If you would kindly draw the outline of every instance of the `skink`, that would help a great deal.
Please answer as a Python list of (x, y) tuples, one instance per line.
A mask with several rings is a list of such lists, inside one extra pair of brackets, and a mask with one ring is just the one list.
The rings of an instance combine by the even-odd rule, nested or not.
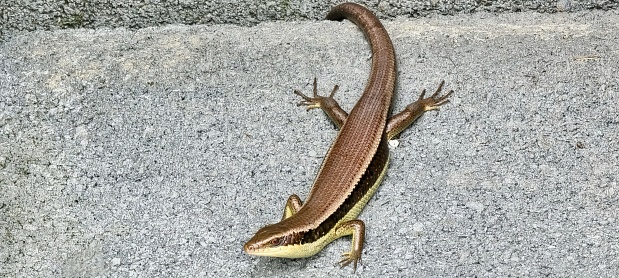
[(424, 98), (425, 89), (417, 101), (409, 105), (401, 112), (388, 119), (396, 78), (396, 66), (394, 49), (391, 40), (383, 26), (375, 15), (364, 7), (353, 3), (345, 3), (332, 8), (326, 18), (330, 20), (340, 20), (347, 18), (356, 24), (365, 34), (371, 46), (372, 60), (370, 77), (362, 95), (348, 115), (333, 98), (339, 86), (335, 86), (330, 95), (326, 97), (317, 95), (316, 78), (313, 84), (313, 96), (309, 97), (298, 91), (293, 91), (303, 99), (298, 105), (305, 105), (308, 109), (321, 108), (340, 129), (334, 142), (326, 154), (309, 195), (303, 204), (297, 195), (291, 195), (286, 203), (281, 221), (261, 228), (244, 246), (245, 252), (252, 255), (291, 258), (309, 257), (319, 252), (329, 243), (342, 236), (352, 235), (352, 249), (344, 253), (339, 264), (343, 267), (352, 263), (355, 271), (360, 260), (364, 243), (365, 223), (356, 218), (377, 189), (386, 172), (389, 158), (388, 140), (396, 136), (426, 111), (437, 109), (441, 105), (448, 102), (448, 98), (454, 91), (439, 97), (444, 81), (439, 86), (435, 93), (428, 98)]

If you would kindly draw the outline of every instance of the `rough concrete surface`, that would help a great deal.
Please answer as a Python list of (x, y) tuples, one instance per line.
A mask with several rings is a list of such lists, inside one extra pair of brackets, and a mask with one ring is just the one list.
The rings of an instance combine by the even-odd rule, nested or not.
[[(0, 36), (3, 30), (49, 30), (83, 28), (142, 28), (175, 24), (233, 24), (247, 26), (252, 26), (264, 21), (281, 20), (289, 21), (294, 20), (322, 19), (326, 10), (331, 6), (344, 1), (324, 1), (306, 0), (298, 1), (215, 0), (211, 1), (193, 0), (166, 1), (160, 0), (44, 0), (2, 0), (0, 4)], [(528, 11), (547, 13), (589, 10), (607, 10), (616, 9), (619, 5), (619, 0), (538, 0), (516, 1), (492, 0), (426, 1), (394, 0), (370, 1), (359, 1), (384, 18), (405, 17), (415, 17), (433, 15), (453, 15), (480, 12), (505, 13)]]
[[(311, 81), (316, 75), (322, 95), (339, 83), (338, 100), (347, 111), (357, 99), (367, 80), (371, 55), (362, 34), (351, 22), (265, 22), (249, 28), (230, 25), (170, 25), (158, 28), (37, 31), (15, 33), (0, 48), (0, 277), (284, 277), (352, 276), (351, 267), (340, 269), (336, 263), (350, 245), (350, 238), (337, 240), (312, 258), (291, 260), (251, 257), (242, 252), (242, 245), (260, 226), (277, 221), (290, 193), (306, 197), (321, 160), (337, 132), (320, 110), (307, 112), (294, 104), (300, 100), (291, 90), (311, 91)], [(391, 165), (382, 186), (360, 217), (367, 225), (363, 263), (354, 276), (377, 277), (613, 277), (619, 275), (619, 192), (617, 177), (619, 170), (619, 18), (616, 11), (583, 11), (575, 13), (544, 14), (529, 12), (497, 15), (484, 13), (384, 21), (397, 49), (400, 82), (394, 112), (416, 99), (422, 87), (432, 91), (442, 79), (456, 94), (440, 111), (429, 112), (401, 136), (398, 147), (391, 150)]]

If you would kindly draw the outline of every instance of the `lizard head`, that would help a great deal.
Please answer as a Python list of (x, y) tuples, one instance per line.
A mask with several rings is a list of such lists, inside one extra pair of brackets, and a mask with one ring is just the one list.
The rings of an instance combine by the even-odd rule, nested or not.
[(259, 256), (290, 258), (298, 258), (307, 256), (303, 250), (301, 243), (302, 233), (291, 231), (284, 229), (278, 223), (266, 226), (257, 231), (255, 235), (244, 245), (244, 250), (247, 254)]

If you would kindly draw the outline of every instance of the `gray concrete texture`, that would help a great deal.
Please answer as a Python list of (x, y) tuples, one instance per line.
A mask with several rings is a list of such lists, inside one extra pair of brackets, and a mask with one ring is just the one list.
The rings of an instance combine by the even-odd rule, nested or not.
[[(284, 20), (282, 21), (317, 20), (324, 18), (324, 12), (340, 1), (256, 1), (250, 0), (220, 1), (205, 1), (189, 0), (171, 1), (151, 0), (147, 1), (137, 0), (108, 0), (104, 1), (62, 0), (43, 1), (39, 0), (2, 0), (0, 4), (0, 30), (50, 30), (80, 28), (141, 28), (175, 24), (232, 24), (246, 26), (252, 26), (265, 21)], [(610, 10), (619, 7), (619, 0), (568, 0), (546, 1), (542, 0), (524, 1), (499, 1), (495, 0), (477, 1), (473, 0), (453, 1), (410, 1), (389, 0), (385, 1), (360, 1), (383, 18), (406, 17), (415, 17), (433, 15), (454, 15), (481, 12), (504, 13), (527, 11), (535, 11), (545, 13), (588, 10)]]
[[(350, 238), (337, 240), (312, 258), (294, 260), (252, 257), (242, 252), (242, 245), (260, 226), (278, 221), (290, 193), (306, 197), (314, 176), (337, 131), (320, 111), (307, 111), (295, 105), (299, 100), (292, 90), (311, 92), (311, 80), (317, 76), (320, 93), (327, 94), (336, 83), (341, 87), (336, 97), (347, 111), (359, 97), (367, 79), (372, 55), (362, 34), (352, 23), (316, 20), (328, 11), (327, 5), (311, 11), (308, 21), (267, 21), (250, 27), (227, 24), (169, 25), (145, 28), (107, 28), (12, 32), (0, 47), (0, 277), (329, 277), (352, 276), (351, 267), (340, 269), (336, 263), (350, 245)], [(423, 87), (432, 92), (443, 78), (455, 94), (440, 111), (429, 112), (403, 134), (391, 152), (391, 164), (383, 184), (359, 218), (366, 222), (366, 243), (357, 277), (616, 277), (619, 273), (619, 144), (619, 17), (616, 10), (582, 10), (566, 13), (475, 13), (450, 16), (432, 15), (423, 18), (383, 17), (398, 54), (398, 87), (394, 112), (415, 100)]]

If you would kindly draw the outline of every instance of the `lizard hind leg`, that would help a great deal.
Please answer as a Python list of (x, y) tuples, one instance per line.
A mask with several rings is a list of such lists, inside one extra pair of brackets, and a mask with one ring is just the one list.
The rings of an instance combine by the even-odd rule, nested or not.
[(413, 122), (427, 111), (434, 110), (438, 110), (441, 105), (449, 102), (449, 98), (454, 91), (450, 90), (447, 94), (440, 96), (444, 83), (444, 81), (442, 81), (435, 92), (429, 97), (425, 98), (425, 94), (426, 90), (424, 88), (417, 101), (410, 104), (401, 112), (393, 116), (388, 120), (386, 130), (387, 138), (390, 139), (394, 138), (411, 125)]
[(318, 95), (317, 90), (317, 80), (318, 79), (314, 78), (313, 87), (313, 96), (309, 97), (298, 90), (294, 90), (294, 93), (301, 97), (303, 100), (296, 105), (299, 106), (306, 106), (307, 111), (308, 110), (317, 108), (321, 108), (338, 128), (342, 126), (348, 116), (348, 112), (344, 111), (333, 97), (339, 88), (339, 86), (335, 85), (329, 96), (322, 96)]

